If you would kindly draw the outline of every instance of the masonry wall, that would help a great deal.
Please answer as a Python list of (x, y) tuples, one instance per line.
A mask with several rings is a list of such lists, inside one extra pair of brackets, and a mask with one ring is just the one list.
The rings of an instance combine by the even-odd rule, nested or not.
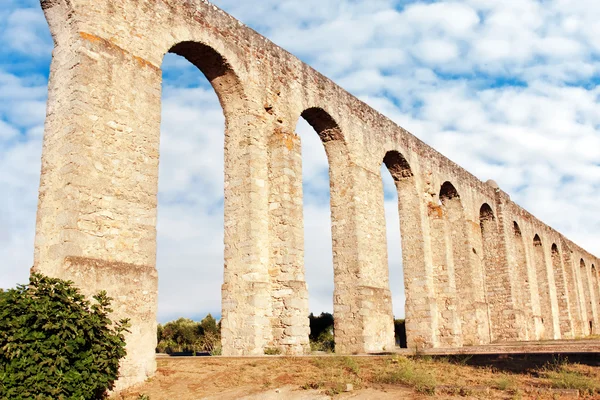
[(380, 168), (383, 162), (390, 171), (398, 191), (406, 297), (407, 337), (410, 348), (472, 345), (500, 341), (568, 338), (597, 332), (599, 300), (596, 267), (600, 261), (519, 207), (494, 182), (482, 182), (285, 51), (209, 3), (199, 0), (42, 0), (55, 43), (51, 70), (38, 211), (34, 269), (45, 274), (72, 279), (89, 294), (104, 288), (115, 300), (115, 317), (130, 317), (133, 325), (119, 387), (124, 388), (150, 377), (156, 369), (154, 358), (157, 297), (156, 250), (156, 218), (160, 124), (161, 64), (167, 51), (183, 55), (206, 75), (219, 97), (225, 116), (225, 256), (222, 295), (222, 342), (224, 355), (263, 354), (266, 348), (276, 347), (286, 354), (305, 354), (308, 349), (308, 294), (304, 277), (301, 163), (300, 141), (293, 129), (301, 116), (311, 124), (325, 146), (330, 169), (336, 351), (343, 354), (385, 351), (395, 346)]

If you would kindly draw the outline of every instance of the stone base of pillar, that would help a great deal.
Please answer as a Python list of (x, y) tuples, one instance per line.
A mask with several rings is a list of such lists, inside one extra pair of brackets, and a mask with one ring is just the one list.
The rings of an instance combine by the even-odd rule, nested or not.
[(90, 298), (99, 292), (104, 290), (112, 298), (111, 307), (114, 311), (109, 317), (114, 321), (126, 318), (130, 320), (130, 333), (126, 334), (126, 347), (127, 355), (120, 363), (120, 377), (114, 386), (116, 392), (143, 382), (156, 373), (155, 349), (157, 344), (156, 329), (157, 294), (158, 290), (158, 278), (156, 269), (152, 266), (146, 266), (108, 261), (99, 259), (76, 257), (66, 257), (63, 267), (53, 274), (41, 266), (34, 267), (31, 271), (53, 276), (60, 279), (73, 281), (77, 287), (81, 288), (81, 293)]

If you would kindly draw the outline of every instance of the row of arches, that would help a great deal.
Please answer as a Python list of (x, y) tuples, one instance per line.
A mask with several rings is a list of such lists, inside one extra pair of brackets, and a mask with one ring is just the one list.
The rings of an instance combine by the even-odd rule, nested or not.
[[(381, 162), (393, 179), (397, 194), (401, 243), (387, 243), (387, 247), (401, 245), (404, 274), (406, 327), (409, 348), (420, 342), (436, 346), (456, 346), (482, 344), (500, 340), (556, 338), (575, 334), (574, 325), (581, 325), (581, 334), (590, 333), (596, 313), (595, 299), (600, 299), (594, 265), (589, 279), (585, 269), (567, 272), (566, 261), (556, 244), (552, 244), (549, 260), (541, 239), (537, 234), (527, 243), (518, 224), (514, 221), (512, 239), (505, 243), (501, 224), (489, 203), (483, 203), (480, 209), (478, 229), (474, 231), (457, 188), (448, 180), (437, 188), (423, 220), (422, 187), (405, 156), (397, 150), (385, 152)], [(371, 211), (369, 204), (358, 204), (354, 199), (358, 193), (370, 196), (369, 178), (357, 178), (343, 132), (333, 117), (322, 107), (307, 107), (299, 116), (313, 128), (324, 147), (328, 164), (334, 284), (333, 305), (335, 321), (336, 345), (342, 351), (352, 351), (358, 337), (373, 337), (373, 351), (382, 343), (388, 343), (391, 309), (389, 270), (380, 267), (387, 266), (387, 253), (374, 249), (364, 259), (355, 254), (355, 260), (343, 259), (358, 240), (370, 241), (354, 235), (364, 227), (385, 243), (385, 228), (369, 226), (370, 216), (377, 222), (383, 212), (383, 194), (374, 202), (380, 209)], [(284, 321), (301, 319), (307, 308), (308, 292), (305, 282), (302, 194), (300, 178), (302, 174), (301, 152), (294, 133), (277, 130), (269, 140), (270, 152), (269, 178), (271, 183), (270, 226), (272, 231), (269, 280), (271, 287), (271, 330), (284, 333), (270, 341), (272, 345), (294, 347), (291, 353), (306, 351), (308, 329), (291, 329)], [(209, 47), (185, 41), (172, 48), (171, 52), (184, 56), (204, 73), (217, 93), (225, 114), (226, 144), (226, 165), (232, 157), (238, 126), (229, 117), (244, 108), (245, 94), (239, 79), (225, 60)], [(240, 208), (230, 212), (225, 201), (225, 221), (239, 219)], [(224, 308), (223, 317), (232, 320), (239, 311)], [(376, 304), (369, 314), (360, 309), (366, 304)], [(360, 215), (365, 220), (348, 218), (349, 213)], [(265, 112), (272, 115), (274, 107), (265, 105)], [(516, 332), (519, 322), (523, 322), (522, 332)], [(234, 179), (225, 167), (226, 179)], [(364, 264), (376, 264), (368, 272)], [(580, 317), (581, 321), (575, 324), (573, 315)], [(363, 350), (369, 350), (369, 343), (363, 343)]]

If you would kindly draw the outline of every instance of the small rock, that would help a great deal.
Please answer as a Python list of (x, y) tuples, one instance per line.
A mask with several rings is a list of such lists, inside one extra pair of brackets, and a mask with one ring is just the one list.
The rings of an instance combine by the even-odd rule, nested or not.
[(353, 391), (353, 384), (347, 384), (346, 383), (345, 392), (349, 392)]

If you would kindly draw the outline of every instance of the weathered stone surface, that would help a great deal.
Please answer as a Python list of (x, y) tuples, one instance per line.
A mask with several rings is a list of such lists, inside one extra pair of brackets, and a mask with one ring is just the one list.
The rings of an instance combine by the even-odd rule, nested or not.
[(405, 285), (408, 346), (412, 349), (473, 345), (507, 341), (570, 338), (597, 332), (600, 295), (597, 271), (599, 260), (515, 204), (493, 181), (484, 183), (274, 44), (204, 0), (41, 0), (55, 43), (51, 70), (38, 211), (34, 269), (45, 274), (72, 279), (89, 294), (105, 288), (115, 300), (115, 317), (129, 317), (133, 325), (119, 387), (127, 387), (154, 374), (155, 316), (157, 301), (156, 246), (156, 218), (161, 98), (161, 62), (168, 51), (184, 56), (204, 73), (216, 91), (225, 114), (225, 254), (222, 312), (223, 351), (225, 355), (256, 355), (276, 346), (284, 354), (302, 354), (308, 352), (308, 296), (303, 265), (302, 172), (300, 140), (293, 130), (301, 116), (311, 124), (323, 142), (329, 163), (335, 287), (334, 298), (336, 352), (359, 353), (392, 350), (395, 341), (388, 275), (384, 201), (380, 169), (383, 162), (394, 178), (398, 191)]

